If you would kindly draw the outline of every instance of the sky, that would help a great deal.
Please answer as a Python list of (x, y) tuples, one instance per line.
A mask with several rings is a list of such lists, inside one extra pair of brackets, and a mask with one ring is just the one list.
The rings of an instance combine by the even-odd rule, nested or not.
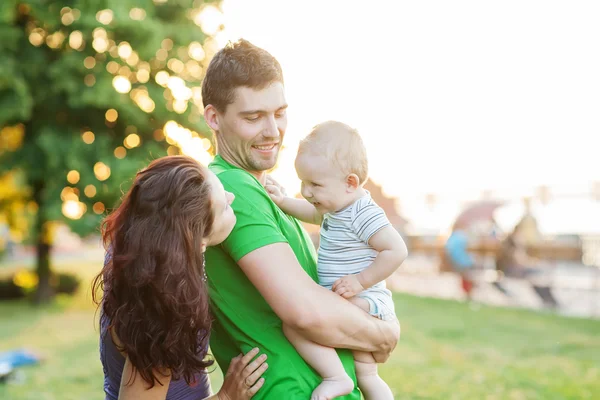
[[(600, 137), (600, 2), (592, 1), (395, 1), (313, 0), (293, 1), (259, 0), (223, 0), (222, 15), (213, 19), (226, 27), (218, 39), (222, 42), (243, 37), (271, 52), (283, 66), (288, 104), (289, 125), (276, 176), (291, 192), (300, 188), (293, 166), (297, 143), (319, 122), (335, 118), (359, 129), (369, 153), (371, 179), (382, 185), (386, 193), (398, 197), (401, 212), (424, 229), (436, 230), (448, 225), (465, 200), (478, 199), (485, 190), (502, 197), (518, 198), (534, 194), (537, 186), (548, 185), (554, 195), (588, 193), (593, 181), (600, 181), (598, 157)], [(597, 229), (589, 221), (591, 212), (600, 219), (600, 203), (586, 199), (579, 211), (554, 205), (552, 226), (566, 226), (572, 219), (581, 220), (585, 227), (567, 229)], [(425, 197), (432, 192), (438, 201), (433, 208), (426, 204)]]

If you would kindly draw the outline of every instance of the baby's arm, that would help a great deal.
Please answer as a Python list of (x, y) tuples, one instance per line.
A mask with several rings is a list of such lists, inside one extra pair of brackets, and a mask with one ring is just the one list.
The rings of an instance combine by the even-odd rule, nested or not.
[(289, 197), (285, 195), (285, 192), (281, 186), (268, 175), (265, 188), (273, 201), (286, 213), (304, 222), (317, 225), (321, 225), (323, 217), (311, 203), (304, 199), (298, 199)]
[(391, 226), (382, 229), (371, 237), (369, 243), (373, 248), (379, 252), (372, 264), (360, 273), (358, 275), (358, 280), (365, 289), (370, 287), (381, 281), (385, 280), (397, 270), (407, 257), (408, 251), (405, 242), (397, 231)]
[(334, 292), (347, 299), (352, 297), (364, 290), (389, 277), (402, 263), (406, 259), (408, 252), (404, 241), (397, 231), (390, 224), (383, 210), (371, 201), (366, 204), (360, 203), (353, 218), (352, 225), (359, 238), (370, 245), (378, 254), (372, 263), (358, 274), (345, 276), (337, 280), (331, 288)]

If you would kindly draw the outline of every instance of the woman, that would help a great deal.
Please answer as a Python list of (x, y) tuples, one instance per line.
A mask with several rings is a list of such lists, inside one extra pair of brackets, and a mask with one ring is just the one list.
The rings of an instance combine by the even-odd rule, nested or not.
[[(251, 361), (258, 353), (258, 349), (235, 358), (226, 374), (222, 389), (212, 397), (206, 369), (215, 362), (206, 359), (211, 321), (204, 270), (204, 252), (206, 247), (220, 244), (233, 229), (236, 219), (230, 206), (234, 195), (225, 191), (215, 175), (193, 159), (183, 156), (159, 158), (137, 174), (130, 190), (124, 197), (121, 204), (102, 224), (103, 242), (108, 251), (105, 266), (93, 283), (94, 300), (101, 308), (101, 329), (100, 352), (105, 376), (104, 387), (107, 400), (147, 399), (174, 400), (209, 399), (218, 400), (249, 399), (259, 390), (265, 380), (261, 376), (267, 367), (265, 354)], [(101, 301), (97, 297), (100, 286), (103, 290)]]

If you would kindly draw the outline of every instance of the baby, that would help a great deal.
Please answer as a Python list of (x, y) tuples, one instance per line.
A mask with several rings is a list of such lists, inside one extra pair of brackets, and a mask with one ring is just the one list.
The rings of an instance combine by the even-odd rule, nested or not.
[[(362, 139), (356, 130), (340, 122), (330, 121), (316, 126), (300, 144), (295, 164), (297, 173), (302, 183), (301, 192), (305, 200), (287, 197), (279, 184), (269, 177), (265, 187), (273, 201), (285, 212), (304, 222), (321, 225), (320, 242), (318, 253), (318, 275), (320, 284), (345, 298), (371, 315), (384, 320), (396, 318), (391, 292), (386, 289), (385, 281), (401, 264), (407, 256), (407, 248), (402, 238), (389, 222), (384, 212), (372, 199), (368, 191), (363, 188), (368, 176), (367, 154)], [(350, 393), (354, 384), (346, 373), (334, 349), (322, 346), (309, 340), (288, 326), (284, 325), (284, 333), (300, 354), (323, 378), (323, 382), (314, 390), (311, 399), (329, 399)], [(354, 356), (359, 387), (367, 400), (394, 399), (391, 391), (385, 382), (378, 376), (376, 363), (371, 353), (354, 351)]]

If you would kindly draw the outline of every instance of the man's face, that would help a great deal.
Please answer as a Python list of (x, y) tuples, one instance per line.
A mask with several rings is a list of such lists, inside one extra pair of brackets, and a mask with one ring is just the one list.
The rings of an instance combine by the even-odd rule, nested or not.
[(275, 166), (287, 125), (286, 103), (283, 83), (275, 82), (260, 90), (244, 87), (240, 87), (236, 89), (234, 102), (228, 105), (224, 113), (217, 112), (217, 132), (219, 152), (225, 159), (250, 172), (260, 172), (271, 169)]

